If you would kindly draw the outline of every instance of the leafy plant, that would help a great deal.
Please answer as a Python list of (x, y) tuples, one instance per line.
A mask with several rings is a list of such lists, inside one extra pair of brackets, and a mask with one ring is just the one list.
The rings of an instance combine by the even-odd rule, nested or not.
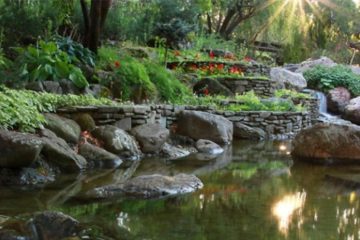
[(85, 105), (113, 105), (114, 103), (108, 99), (97, 99), (89, 95), (83, 95), (79, 96), (75, 95), (58, 95), (47, 93), (42, 93), (26, 90), (13, 90), (0, 85), (0, 128), (5, 129), (18, 129), (21, 131), (33, 131), (37, 128), (41, 127), (45, 122), (45, 119), (41, 113), (48, 112), (53, 112), (58, 108), (66, 106)]
[(332, 68), (321, 66), (317, 66), (305, 72), (304, 75), (308, 83), (308, 86), (312, 88), (324, 91), (328, 91), (336, 87), (342, 86), (343, 87), (348, 88), (351, 93), (356, 96), (360, 96), (360, 76), (353, 73), (351, 69), (343, 65), (338, 65)]
[(65, 52), (59, 49), (55, 42), (48, 42), (40, 41), (37, 47), (31, 46), (24, 49), (22, 48), (18, 48), (19, 55), (16, 62), (19, 66), (19, 75), (21, 79), (29, 82), (34, 81), (39, 81), (52, 80), (57, 81), (65, 78), (71, 80), (77, 87), (82, 88), (86, 87), (88, 83), (81, 70), (81, 69), (72, 64), (72, 58)]
[(158, 91), (160, 99), (163, 101), (175, 102), (177, 99), (181, 99), (186, 96), (191, 96), (191, 91), (173, 75), (171, 71), (168, 70), (162, 66), (153, 62), (148, 61), (144, 63), (150, 79), (156, 87)]
[(94, 53), (87, 48), (86, 48), (81, 44), (73, 41), (70, 37), (66, 37), (56, 36), (54, 39), (59, 49), (67, 53), (72, 59), (75, 63), (79, 61), (92, 67), (96, 66), (95, 65), (95, 57)]

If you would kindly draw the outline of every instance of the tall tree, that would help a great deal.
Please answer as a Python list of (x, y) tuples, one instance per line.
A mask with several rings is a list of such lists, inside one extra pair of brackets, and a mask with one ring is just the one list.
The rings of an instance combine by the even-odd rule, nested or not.
[(93, 52), (97, 53), (97, 50), (101, 31), (104, 26), (107, 15), (112, 3), (112, 0), (91, 0), (91, 6), (89, 11), (86, 0), (80, 0), (81, 7), (83, 15), (85, 29), (84, 34), (84, 43), (83, 41), (84, 46), (89, 48)]
[(230, 39), (233, 33), (240, 24), (247, 19), (253, 16), (256, 10), (260, 5), (260, 0), (243, 0), (223, 1), (225, 0), (217, 1), (213, 0), (211, 10), (207, 12), (206, 17), (207, 21), (207, 27), (208, 33), (216, 33), (220, 36), (225, 39)]

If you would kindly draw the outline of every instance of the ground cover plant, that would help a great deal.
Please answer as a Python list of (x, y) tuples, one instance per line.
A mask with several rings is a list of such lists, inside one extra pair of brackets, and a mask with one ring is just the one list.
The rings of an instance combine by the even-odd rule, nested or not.
[(110, 100), (105, 98), (97, 99), (89, 95), (58, 95), (47, 93), (42, 93), (26, 90), (13, 90), (0, 85), (0, 128), (5, 129), (16, 129), (22, 131), (33, 131), (37, 128), (41, 127), (45, 122), (45, 119), (42, 113), (49, 112), (54, 112), (58, 108), (67, 106), (96, 105), (114, 105), (115, 103)]

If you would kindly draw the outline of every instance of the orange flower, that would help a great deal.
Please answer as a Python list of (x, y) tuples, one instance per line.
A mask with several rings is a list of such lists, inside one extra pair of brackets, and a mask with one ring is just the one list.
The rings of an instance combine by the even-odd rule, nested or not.
[(181, 55), (180, 51), (176, 50), (174, 52), (175, 57), (176, 56), (180, 56)]
[(218, 64), (217, 67), (218, 70), (223, 70), (224, 68), (224, 64)]
[(115, 68), (119, 68), (121, 64), (120, 63), (119, 61), (116, 61), (114, 62)]

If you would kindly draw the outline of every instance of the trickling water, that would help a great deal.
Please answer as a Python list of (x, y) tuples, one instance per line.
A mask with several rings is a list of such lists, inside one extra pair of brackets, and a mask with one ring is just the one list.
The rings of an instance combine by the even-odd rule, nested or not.
[(326, 113), (325, 114), (329, 113), (327, 111), (327, 99), (324, 93), (320, 92), (316, 92), (316, 95), (319, 100), (319, 110), (320, 114)]

